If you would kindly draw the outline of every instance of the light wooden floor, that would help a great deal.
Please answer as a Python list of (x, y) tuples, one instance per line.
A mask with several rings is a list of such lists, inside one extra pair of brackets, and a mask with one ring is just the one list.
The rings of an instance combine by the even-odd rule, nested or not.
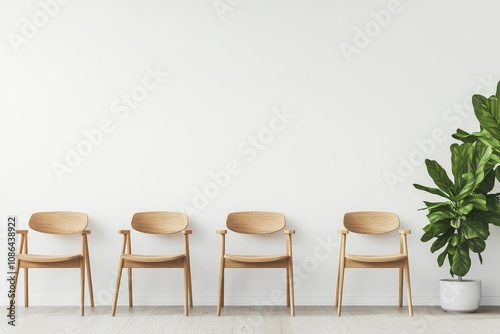
[(216, 317), (216, 306), (196, 306), (190, 310), (190, 317), (184, 317), (182, 306), (156, 307), (136, 306), (130, 309), (126, 307), (118, 307), (116, 317), (111, 317), (111, 307), (98, 306), (93, 309), (86, 307), (84, 318), (79, 316), (79, 307), (33, 307), (25, 308), (21, 306), (18, 310), (16, 329), (7, 325), (5, 316), (0, 327), (0, 333), (60, 334), (95, 333), (139, 333), (143, 334), (158, 333), (185, 334), (204, 333), (246, 333), (285, 334), (298, 333), (302, 334), (343, 333), (363, 334), (382, 333), (400, 334), (415, 333), (448, 333), (452, 334), (473, 333), (477, 334), (500, 333), (500, 307), (482, 307), (474, 314), (453, 314), (442, 311), (439, 307), (432, 306), (427, 307), (419, 306), (414, 307), (414, 317), (408, 317), (407, 308), (389, 307), (377, 307), (343, 306), (343, 317), (336, 317), (333, 306), (296, 306), (296, 317), (289, 317), (289, 308), (273, 306), (266, 307), (224, 306), (221, 317)]

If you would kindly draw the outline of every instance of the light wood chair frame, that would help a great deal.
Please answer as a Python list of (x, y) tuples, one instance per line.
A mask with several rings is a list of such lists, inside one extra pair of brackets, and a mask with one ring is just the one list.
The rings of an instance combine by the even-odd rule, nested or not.
[[(216, 233), (221, 235), (221, 246), (219, 281), (218, 295), (217, 316), (220, 316), (222, 307), (224, 307), (224, 294), (225, 268), (285, 268), (287, 273), (286, 290), (286, 306), (290, 308), (291, 316), (295, 316), (294, 299), (292, 240), (291, 235), (295, 234), (295, 230), (284, 230), (286, 247), (286, 253), (277, 255), (240, 255), (226, 254), (226, 246), (225, 237), (228, 230), (217, 230)], [(229, 214), (227, 218), (226, 225), (228, 229), (238, 233), (247, 234), (266, 234), (278, 232), (284, 228), (286, 223), (284, 215), (280, 213), (255, 211), (248, 211), (246, 212), (234, 212)]]
[(395, 213), (385, 212), (367, 211), (365, 212), (352, 212), (344, 214), (344, 224), (345, 230), (339, 230), (338, 232), (341, 236), (341, 241), (337, 281), (335, 305), (337, 308), (337, 315), (341, 317), (342, 300), (345, 268), (399, 268), (399, 307), (403, 306), (403, 286), (404, 276), (406, 275), (407, 298), (409, 315), (413, 317), (413, 312), (411, 292), (407, 239), (407, 235), (412, 232), (409, 230), (399, 230), (400, 240), (400, 253), (388, 255), (358, 255), (346, 254), (346, 241), (348, 232), (363, 234), (383, 234), (392, 232), (398, 229), (400, 225), (399, 217)]
[(132, 278), (132, 268), (182, 268), (184, 272), (184, 315), (188, 316), (188, 308), (193, 306), (189, 245), (188, 235), (192, 234), (192, 230), (185, 229), (189, 223), (187, 215), (183, 213), (173, 212), (151, 211), (153, 212), (140, 212), (133, 215), (132, 222), (132, 227), (137, 231), (145, 233), (166, 235), (175, 234), (180, 232), (183, 236), (183, 253), (174, 255), (138, 255), (132, 253), (131, 242), (131, 230), (119, 230), (118, 233), (123, 235), (122, 247), (119, 262), (115, 293), (111, 316), (115, 316), (120, 285), (122, 272), (123, 268), (127, 268), (128, 282), (128, 301), (129, 307), (133, 307)]
[(90, 306), (94, 308), (94, 302), (90, 263), (89, 250), (87, 236), (91, 231), (86, 229), (88, 222), (88, 216), (84, 213), (60, 211), (53, 212), (39, 212), (32, 215), (29, 222), (29, 227), (34, 230), (42, 233), (51, 234), (79, 234), (83, 237), (81, 242), (82, 248), (81, 254), (67, 255), (37, 255), (28, 253), (28, 230), (17, 230), (16, 233), (21, 235), (19, 253), (16, 259), (16, 277), (14, 285), (14, 293), (10, 299), (10, 303), (14, 301), (19, 275), (19, 269), (24, 268), (24, 306), (29, 308), (28, 269), (33, 268), (80, 268), (80, 315), (84, 316), (85, 272), (87, 272), (87, 280), (89, 292)]

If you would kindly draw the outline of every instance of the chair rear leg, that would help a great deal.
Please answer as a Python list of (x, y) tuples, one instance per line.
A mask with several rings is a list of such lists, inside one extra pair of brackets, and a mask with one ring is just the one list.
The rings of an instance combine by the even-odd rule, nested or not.
[(291, 260), (290, 261), (288, 270), (289, 274), (289, 280), (288, 278), (289, 284), (289, 290), (290, 300), (291, 316), (293, 316), (295, 315), (294, 296), (294, 291), (293, 272), (293, 264)]
[(193, 302), (192, 289), (191, 272), (190, 263), (188, 260), (188, 286), (189, 302), (189, 306), (192, 307), (193, 307)]
[(339, 265), (338, 272), (336, 285), (335, 296), (335, 308), (339, 307), (338, 306), (339, 287), (340, 281), (340, 267)]
[(24, 301), (25, 307), (29, 307), (29, 299), (28, 295), (29, 291), (28, 282), (28, 268), (24, 268), (24, 295)]
[(80, 291), (81, 297), (80, 295), (81, 312), (81, 316), (84, 316), (84, 304), (85, 284), (85, 263), (83, 258), (81, 259), (80, 270), (81, 278), (80, 287)]
[(183, 267), (184, 273), (184, 315), (187, 316), (188, 316), (188, 312), (189, 294), (189, 272), (186, 260)]
[(129, 307), (133, 307), (133, 301), (132, 284), (132, 268), (128, 268), (128, 283), (129, 303)]
[(290, 269), (286, 268), (286, 275), (287, 273), (286, 280), (286, 306), (289, 307), (290, 307), (290, 275), (289, 270)]
[(403, 287), (404, 275), (403, 268), (400, 268), (399, 271), (399, 307), (402, 307), (403, 305)]

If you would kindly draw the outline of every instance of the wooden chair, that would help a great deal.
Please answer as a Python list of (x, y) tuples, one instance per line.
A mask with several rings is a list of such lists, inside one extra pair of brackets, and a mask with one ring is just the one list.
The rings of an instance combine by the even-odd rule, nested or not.
[(134, 214), (131, 224), (133, 229), (140, 232), (152, 234), (160, 234), (164, 235), (182, 232), (184, 239), (184, 250), (183, 254), (169, 255), (142, 255), (132, 254), (131, 245), (131, 237), (130, 230), (121, 230), (117, 232), (123, 235), (123, 241), (119, 264), (113, 308), (112, 309), (112, 316), (115, 316), (122, 271), (123, 268), (128, 268), (128, 283), (129, 307), (133, 307), (132, 292), (132, 268), (184, 268), (184, 289), (185, 299), (184, 314), (188, 317), (188, 302), (191, 307), (193, 306), (192, 295), (190, 263), (188, 235), (193, 233), (191, 230), (186, 230), (188, 223), (188, 218), (186, 214), (174, 212), (141, 212)]
[[(16, 230), (21, 237), (19, 253), (16, 260), (16, 273), (15, 290), (17, 283), (18, 274), (20, 268), (24, 268), (24, 301), (25, 307), (28, 307), (28, 268), (80, 268), (80, 292), (81, 316), (84, 316), (84, 296), (85, 268), (87, 272), (88, 287), (90, 298), (90, 306), (94, 308), (94, 302), (87, 236), (91, 231), (86, 229), (88, 222), (87, 214), (74, 212), (39, 212), (32, 215), (29, 221), (29, 227), (36, 231), (49, 234), (81, 234), (82, 238), (82, 250), (80, 254), (66, 255), (37, 255), (28, 253), (28, 230)], [(14, 296), (12, 296), (11, 303), (12, 303)]]
[[(221, 249), (218, 304), (217, 311), (217, 315), (220, 316), (221, 309), (224, 305), (224, 268), (286, 268), (287, 272), (287, 307), (291, 307), (291, 316), (295, 316), (294, 301), (293, 271), (291, 235), (295, 233), (295, 230), (285, 230), (286, 250), (286, 254), (270, 255), (238, 255), (226, 254), (225, 249), (225, 236), (228, 230), (217, 230), (216, 232), (221, 235)], [(284, 228), (286, 223), (284, 215), (279, 213), (267, 212), (235, 212), (228, 215), (226, 224), (227, 228), (235, 232), (245, 234), (267, 234), (276, 232)]]
[(395, 213), (379, 212), (353, 212), (344, 214), (344, 225), (347, 230), (339, 230), (338, 233), (341, 234), (341, 247), (340, 251), (336, 295), (337, 316), (341, 315), (342, 298), (345, 268), (399, 268), (399, 307), (402, 307), (403, 299), (403, 287), (404, 275), (406, 275), (406, 281), (409, 315), (413, 316), (408, 258), (407, 239), (406, 235), (412, 232), (409, 230), (399, 230), (400, 238), (400, 251), (398, 254), (384, 255), (356, 255), (346, 254), (346, 237), (349, 232), (364, 234), (382, 234), (392, 232), (399, 228), (400, 224), (399, 218)]

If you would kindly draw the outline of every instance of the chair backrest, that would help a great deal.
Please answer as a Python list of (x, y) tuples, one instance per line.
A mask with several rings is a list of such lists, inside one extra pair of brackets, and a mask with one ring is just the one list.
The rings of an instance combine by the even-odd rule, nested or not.
[(39, 232), (53, 234), (73, 234), (83, 230), (88, 226), (88, 217), (85, 213), (57, 211), (59, 212), (40, 212), (32, 214), (28, 224), (30, 228)]
[(188, 217), (185, 213), (173, 212), (165, 212), (160, 211), (156, 212), (143, 212), (135, 213), (132, 219), (131, 225), (136, 230), (144, 233), (157, 234), (169, 234), (178, 232), (184, 229), (188, 226)]
[(344, 225), (346, 229), (352, 232), (363, 234), (381, 234), (391, 232), (399, 228), (400, 222), (398, 215), (394, 213), (384, 212), (370, 212), (352, 212), (344, 214)]
[(247, 234), (267, 234), (276, 232), (284, 228), (286, 223), (284, 215), (280, 213), (268, 212), (258, 212), (254, 211), (252, 212), (233, 212), (228, 215), (226, 223), (227, 228), (235, 232)]

